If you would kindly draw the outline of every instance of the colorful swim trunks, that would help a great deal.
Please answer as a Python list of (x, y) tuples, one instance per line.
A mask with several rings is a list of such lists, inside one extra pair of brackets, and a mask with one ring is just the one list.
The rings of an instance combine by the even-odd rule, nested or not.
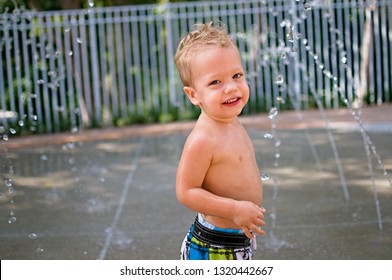
[(240, 230), (236, 229), (230, 229), (218, 228), (204, 220), (201, 214), (198, 214), (193, 225), (191, 227), (183, 242), (181, 249), (181, 259), (184, 260), (251, 260), (253, 255), (251, 240)]

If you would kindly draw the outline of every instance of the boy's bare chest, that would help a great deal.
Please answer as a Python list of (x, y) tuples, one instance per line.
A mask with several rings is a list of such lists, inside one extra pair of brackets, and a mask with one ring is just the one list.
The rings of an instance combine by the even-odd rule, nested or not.
[(252, 143), (247, 135), (240, 135), (233, 137), (228, 137), (221, 140), (217, 146), (214, 155), (214, 162), (217, 164), (223, 164), (221, 163), (231, 164), (246, 165), (253, 162), (254, 158), (254, 151)]

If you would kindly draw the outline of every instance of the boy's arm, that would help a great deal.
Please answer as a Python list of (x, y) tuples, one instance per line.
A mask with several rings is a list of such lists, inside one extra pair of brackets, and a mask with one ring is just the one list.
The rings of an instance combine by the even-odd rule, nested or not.
[(233, 220), (238, 226), (242, 228), (246, 235), (252, 239), (252, 232), (258, 234), (265, 234), (259, 227), (265, 224), (263, 220), (264, 214), (264, 210), (250, 201), (239, 201), (229, 198), (219, 196), (207, 191), (201, 187), (209, 167), (213, 159), (214, 144), (216, 145), (213, 140), (206, 137), (200, 137), (199, 136), (188, 138), (178, 167), (176, 182), (176, 191), (177, 199), (185, 206), (193, 210), (204, 214), (226, 218)]

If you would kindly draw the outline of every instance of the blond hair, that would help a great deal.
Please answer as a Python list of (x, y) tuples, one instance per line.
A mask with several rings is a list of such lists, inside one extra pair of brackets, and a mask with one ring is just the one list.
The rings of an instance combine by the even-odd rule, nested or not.
[(226, 47), (231, 45), (235, 46), (230, 36), (227, 32), (225, 25), (220, 21), (216, 26), (213, 21), (202, 24), (199, 23), (194, 25), (191, 31), (181, 38), (175, 56), (174, 60), (181, 79), (184, 86), (190, 86), (192, 83), (191, 63), (200, 49), (206, 46), (217, 46)]

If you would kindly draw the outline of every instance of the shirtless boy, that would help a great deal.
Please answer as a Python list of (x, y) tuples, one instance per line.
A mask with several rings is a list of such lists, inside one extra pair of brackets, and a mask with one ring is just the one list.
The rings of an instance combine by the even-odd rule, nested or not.
[(178, 168), (176, 182), (176, 195), (180, 203), (198, 213), (196, 218), (182, 244), (181, 259), (252, 259), (252, 246), (255, 241), (255, 235), (265, 235), (260, 227), (264, 226), (264, 210), (261, 206), (263, 195), (260, 174), (255, 158), (253, 145), (247, 133), (238, 118), (249, 98), (249, 89), (245, 76), (239, 51), (222, 25), (216, 26), (212, 22), (204, 24), (196, 24), (193, 29), (180, 40), (175, 59), (183, 85), (183, 89), (192, 104), (200, 108), (201, 112), (195, 126), (187, 138)]

